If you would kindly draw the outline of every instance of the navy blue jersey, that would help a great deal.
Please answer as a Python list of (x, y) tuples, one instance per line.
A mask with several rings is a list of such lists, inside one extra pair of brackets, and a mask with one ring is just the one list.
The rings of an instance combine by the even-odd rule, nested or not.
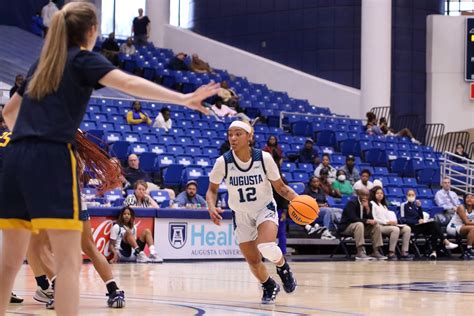
[(13, 132), (12, 141), (28, 138), (64, 143), (74, 143), (76, 131), (79, 127), (85, 113), (87, 105), (93, 90), (103, 87), (98, 83), (100, 79), (115, 68), (107, 59), (98, 53), (82, 50), (78, 47), (71, 47), (68, 52), (68, 57), (63, 75), (57, 91), (46, 96), (38, 101), (30, 99), (25, 88), (36, 68), (37, 62), (31, 67), (24, 83), (16, 92), (23, 97), (23, 99), (19, 113)]
[(11, 135), (11, 133), (7, 130), (9, 129), (1, 128), (0, 129), (0, 175), (2, 172), (2, 166), (3, 160), (4, 150), (10, 141)]

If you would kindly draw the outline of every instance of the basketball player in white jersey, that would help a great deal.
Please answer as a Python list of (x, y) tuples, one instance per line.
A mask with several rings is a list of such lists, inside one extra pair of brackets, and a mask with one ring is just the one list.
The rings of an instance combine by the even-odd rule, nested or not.
[(210, 183), (206, 197), (209, 208), (210, 217), (216, 225), (220, 225), (222, 209), (216, 207), (217, 194), (219, 185), (223, 179), (227, 186), (229, 197), (229, 205), (232, 210), (235, 236), (241, 251), (255, 276), (261, 283), (263, 291), (262, 304), (273, 304), (279, 291), (280, 287), (270, 276), (262, 262), (262, 256), (276, 265), (278, 274), (283, 282), (283, 288), (287, 293), (291, 293), (295, 290), (297, 285), (289, 266), (276, 242), (279, 221), (275, 202), (273, 198), (272, 185), (281, 196), (290, 201), (298, 195), (288, 186), (284, 184), (280, 176), (278, 168), (270, 154), (250, 146), (253, 136), (253, 131), (250, 125), (241, 121), (233, 121), (228, 130), (228, 139), (232, 149), (218, 158), (210, 174)]

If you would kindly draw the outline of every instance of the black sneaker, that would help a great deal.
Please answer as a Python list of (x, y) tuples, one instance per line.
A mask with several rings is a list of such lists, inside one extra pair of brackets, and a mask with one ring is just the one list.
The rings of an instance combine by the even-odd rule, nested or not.
[(297, 286), (297, 283), (289, 266), (285, 261), (285, 265), (281, 268), (277, 267), (277, 273), (280, 277), (282, 281), (283, 285), (283, 287), (286, 293), (290, 293), (294, 292)]
[(115, 292), (106, 294), (108, 297), (107, 303), (109, 308), (121, 308), (125, 307), (125, 303), (124, 292), (123, 290), (116, 290)]
[(263, 293), (261, 301), (262, 304), (274, 304), (276, 299), (276, 297), (280, 290), (280, 286), (275, 282), (273, 287), (269, 288), (266, 287), (262, 285)]
[(14, 293), (12, 291), (10, 299), (10, 303), (17, 304), (21, 303), (25, 300), (24, 299), (18, 296)]

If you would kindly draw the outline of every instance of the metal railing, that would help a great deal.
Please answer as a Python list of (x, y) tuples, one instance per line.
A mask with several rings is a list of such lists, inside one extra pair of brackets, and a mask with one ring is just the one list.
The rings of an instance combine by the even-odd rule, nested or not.
[(474, 161), (457, 155), (450, 152), (444, 152), (442, 157), (441, 170), (440, 176), (441, 174), (440, 183), (445, 176), (451, 180), (451, 185), (452, 189), (461, 193), (465, 194), (470, 193), (474, 193)]
[(437, 123), (433, 124), (425, 124), (424, 127), (424, 134), (422, 138), (419, 140), (425, 145), (433, 147), (433, 148), (438, 151), (442, 151), (441, 150), (442, 141), (445, 129), (445, 125), (440, 123)]
[(444, 135), (442, 139), (442, 143), (440, 151), (455, 152), (457, 143), (460, 143), (464, 145), (464, 148), (467, 148), (469, 141), (470, 136), (468, 132), (449, 132)]
[(471, 142), (466, 152), (467, 152), (469, 156), (471, 159), (474, 158), (474, 142)]

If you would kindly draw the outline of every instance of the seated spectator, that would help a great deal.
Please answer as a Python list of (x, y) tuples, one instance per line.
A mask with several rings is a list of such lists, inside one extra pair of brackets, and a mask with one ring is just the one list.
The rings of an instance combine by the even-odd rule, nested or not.
[[(465, 152), (465, 148), (463, 144), (462, 143), (458, 143), (457, 145), (456, 143), (456, 149), (454, 153), (456, 155), (470, 160), (471, 159), (469, 155)], [(466, 163), (466, 161), (464, 159), (456, 157), (452, 157), (452, 161), (462, 164), (462, 163)]]
[(44, 36), (44, 28), (45, 28), (42, 17), (41, 16), (41, 12), (37, 12), (32, 18), (31, 25), (31, 32), (36, 35), (42, 37)]
[(328, 180), (331, 184), (332, 183), (336, 180), (336, 174), (337, 172), (335, 168), (330, 165), (330, 158), (329, 154), (325, 153), (322, 156), (322, 161), (320, 165), (315, 169), (314, 174), (315, 176), (320, 177), (320, 173), (323, 168), (329, 169), (328, 170), (329, 174), (328, 175)]
[(219, 97), (217, 97), (214, 104), (211, 108), (218, 117), (235, 117), (248, 122), (252, 122), (252, 121), (247, 115), (243, 113), (239, 113), (236, 111), (232, 109), (223, 103), (223, 100)]
[(178, 207), (193, 208), (204, 208), (208, 206), (204, 198), (197, 193), (198, 186), (196, 181), (191, 180), (186, 183), (186, 190), (177, 195), (174, 202)]
[(134, 193), (127, 196), (123, 204), (124, 206), (128, 206), (144, 208), (159, 208), (159, 206), (155, 200), (148, 195), (147, 191), (148, 187), (147, 183), (143, 180), (139, 180), (134, 183)]
[(101, 52), (110, 62), (116, 66), (118, 66), (119, 63), (118, 56), (120, 49), (118, 44), (116, 40), (115, 39), (115, 33), (113, 32), (109, 34), (107, 39), (102, 43), (101, 48)]
[(335, 208), (331, 208), (327, 201), (326, 195), (321, 187), (321, 183), (319, 178), (313, 175), (310, 180), (303, 193), (304, 195), (308, 195), (314, 198), (318, 204), (320, 211), (319, 217), (323, 218), (323, 227), (320, 227), (318, 223), (313, 222), (312, 224), (305, 225), (305, 229), (308, 235), (317, 234), (321, 234), (321, 239), (334, 239), (335, 237), (327, 230), (331, 228), (331, 214), (338, 211), (340, 212), (342, 210)]
[(455, 213), (460, 204), (459, 198), (457, 194), (453, 191), (451, 191), (451, 182), (449, 178), (445, 177), (442, 181), (442, 189), (436, 192), (435, 197), (435, 201), (436, 205), (444, 209), (446, 213), (453, 214)]
[(370, 192), (370, 200), (373, 217), (380, 226), (380, 229), (383, 236), (389, 237), (389, 249), (388, 260), (397, 260), (396, 249), (400, 235), (402, 236), (402, 241), (401, 260), (410, 260), (413, 258), (408, 254), (411, 234), (411, 228), (407, 225), (398, 225), (397, 218), (394, 212), (390, 211), (388, 208), (383, 189), (381, 187), (375, 186)]
[(12, 97), (17, 90), (22, 85), (24, 80), (24, 76), (22, 74), (18, 74), (15, 78), (15, 82), (11, 89), (10, 90), (9, 94), (10, 96), (11, 99)]
[[(370, 260), (374, 259), (379, 260), (385, 260), (388, 258), (381, 254), (381, 249), (383, 245), (381, 232), (381, 228), (374, 219), (369, 201), (369, 191), (365, 188), (358, 191), (358, 198), (349, 201), (344, 208), (338, 228), (340, 232), (344, 235), (353, 237), (355, 241), (357, 250), (356, 256), (356, 260)], [(370, 235), (372, 242), (373, 253), (369, 256), (366, 255), (365, 248), (365, 237)]]
[(333, 189), (332, 186), (331, 182), (329, 180), (329, 170), (328, 168), (325, 168), (321, 169), (319, 178), (320, 180), (320, 185), (326, 195), (337, 198), (341, 198), (341, 193), (338, 191)]
[(266, 145), (263, 149), (263, 151), (269, 152), (273, 157), (276, 157), (277, 165), (281, 165), (281, 164), (283, 160), (283, 153), (282, 148), (278, 144), (278, 140), (276, 136), (272, 135), (268, 137), (268, 139)]
[(148, 173), (139, 168), (140, 162), (138, 156), (135, 154), (130, 154), (127, 161), (128, 163), (128, 167), (124, 169), (124, 174), (127, 181), (132, 185), (134, 185), (136, 181), (141, 180), (146, 181), (144, 182), (149, 182), (151, 181), (150, 176)]
[(132, 109), (128, 112), (126, 117), (127, 121), (128, 124), (133, 125), (151, 125), (152, 121), (147, 114), (142, 111), (141, 107), (141, 103), (138, 101), (134, 101), (132, 105)]
[(414, 138), (414, 136), (410, 130), (411, 129), (405, 128), (404, 128), (398, 132), (397, 132), (393, 129), (389, 127), (388, 128), (388, 123), (385, 117), (381, 117), (379, 121), (379, 125), (381, 132), (382, 130), (383, 135), (390, 136), (408, 137), (412, 142), (413, 143), (419, 145), (422, 143), (420, 142)]
[[(123, 262), (136, 262), (140, 263), (155, 262), (163, 262), (163, 259), (157, 255), (154, 245), (153, 236), (150, 230), (148, 229), (143, 230), (137, 239), (137, 227), (135, 223), (135, 211), (130, 207), (124, 206), (121, 211), (116, 222), (112, 227), (110, 234), (109, 250), (112, 255), (112, 259), (109, 261), (110, 263)], [(150, 253), (148, 258), (144, 252), (144, 248), (148, 245)]]
[(474, 206), (474, 194), (469, 193), (464, 196), (464, 206), (458, 207), (456, 212), (450, 221), (447, 227), (447, 232), (449, 236), (455, 237), (459, 236), (463, 238), (467, 238), (467, 248), (464, 254), (465, 259), (474, 259), (474, 254), (472, 251), (472, 247), (474, 244), (474, 214), (473, 210)]
[(337, 192), (339, 192), (340, 197), (341, 196), (352, 196), (353, 192), (353, 189), (351, 183), (346, 179), (346, 175), (344, 170), (341, 169), (337, 171), (337, 180), (332, 183), (332, 189)]
[(166, 133), (167, 132), (172, 128), (172, 121), (170, 115), (170, 109), (167, 107), (163, 107), (160, 111), (160, 112), (155, 119), (154, 124), (153, 122), (153, 127), (165, 129)]
[(361, 171), (360, 176), (360, 180), (359, 180), (353, 185), (353, 189), (356, 193), (357, 195), (357, 190), (365, 189), (368, 191), (370, 191), (374, 186), (372, 182), (370, 181), (369, 180), (371, 176), (371, 172), (369, 170), (365, 169)]
[(187, 61), (187, 56), (184, 52), (180, 52), (173, 57), (168, 65), (168, 68), (172, 70), (179, 71), (188, 71), (189, 69)]
[(416, 194), (414, 189), (408, 190), (406, 195), (407, 201), (400, 205), (400, 215), (399, 222), (410, 226), (414, 234), (422, 234), (426, 236), (430, 236), (431, 246), (432, 251), (429, 258), (434, 260), (438, 257), (436, 251), (438, 244), (438, 238), (446, 249), (455, 249), (459, 245), (449, 242), (444, 235), (438, 222), (429, 219), (425, 219), (420, 201), (416, 199)]
[(383, 133), (379, 126), (377, 124), (377, 120), (376, 115), (372, 112), (367, 112), (366, 115), (367, 120), (366, 127), (366, 133), (370, 135), (383, 135)]
[(351, 184), (352, 185), (360, 179), (359, 171), (355, 166), (355, 157), (352, 155), (348, 155), (346, 158), (346, 162), (344, 166), (340, 169), (345, 172), (347, 180), (349, 180)]
[(233, 90), (228, 86), (228, 82), (224, 80), (224, 81), (221, 82), (221, 87), (218, 93), (217, 94), (223, 101), (223, 103), (234, 109), (238, 112), (240, 112), (239, 109), (239, 97), (234, 90)]
[(130, 37), (128, 37), (126, 43), (123, 43), (120, 48), (120, 52), (126, 55), (133, 55), (136, 53), (136, 49), (134, 45), (133, 44), (133, 39)]
[(319, 163), (319, 158), (317, 150), (314, 149), (314, 142), (311, 138), (307, 138), (305, 142), (304, 147), (299, 150), (299, 155), (298, 162), (301, 163), (310, 163), (315, 165)]
[(191, 71), (199, 73), (211, 73), (212, 71), (212, 69), (207, 62), (203, 61), (198, 55), (199, 54), (193, 54), (192, 57), (191, 63), (189, 68), (190, 68)]

